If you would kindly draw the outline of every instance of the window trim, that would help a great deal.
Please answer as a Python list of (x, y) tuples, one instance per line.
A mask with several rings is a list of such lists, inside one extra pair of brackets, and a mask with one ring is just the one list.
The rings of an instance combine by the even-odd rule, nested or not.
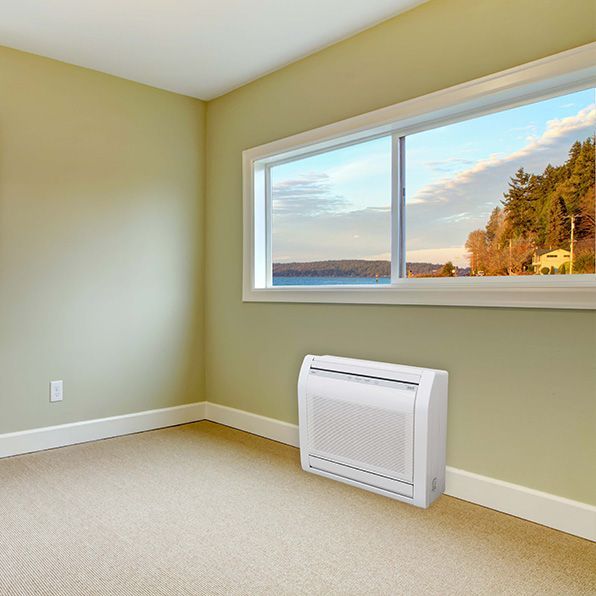
[[(399, 278), (393, 266), (391, 284), (375, 286), (271, 286), (270, 207), (267, 179), (270, 166), (391, 134), (393, 149), (400, 138), (418, 132), (587, 88), (596, 85), (596, 42), (468, 82), (243, 151), (243, 301), (388, 304), (596, 309), (596, 275), (459, 278)], [(403, 204), (403, 163), (392, 163), (392, 211)], [(404, 248), (405, 234), (397, 235), (397, 227), (392, 225), (391, 259), (393, 263), (403, 264), (397, 257)], [(403, 209), (397, 208), (398, 226), (403, 230)]]

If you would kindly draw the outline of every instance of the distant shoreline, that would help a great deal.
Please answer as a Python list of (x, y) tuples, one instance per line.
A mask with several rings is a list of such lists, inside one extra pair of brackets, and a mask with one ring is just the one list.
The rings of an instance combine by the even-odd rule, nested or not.
[(300, 277), (296, 276), (287, 277), (283, 276), (274, 276), (272, 280), (272, 286), (311, 286), (356, 285), (387, 285), (391, 283), (390, 277), (332, 277), (310, 276), (304, 276)]
[[(298, 278), (314, 277), (319, 278), (367, 278), (371, 279), (380, 278), (389, 278), (391, 274), (391, 266), (390, 261), (382, 260), (374, 260), (355, 259), (353, 260), (334, 260), (307, 262), (273, 263), (273, 277)], [(421, 262), (406, 263), (406, 270), (414, 276), (427, 275), (434, 275), (444, 264)], [(469, 275), (469, 267), (459, 267), (458, 271), (459, 275)]]

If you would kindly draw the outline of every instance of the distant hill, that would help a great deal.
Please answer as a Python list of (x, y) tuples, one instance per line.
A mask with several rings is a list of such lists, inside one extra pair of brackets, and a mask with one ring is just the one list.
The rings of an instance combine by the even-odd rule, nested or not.
[(273, 263), (273, 275), (281, 277), (377, 277), (390, 277), (390, 261), (348, 260), (329, 260), (327, 261), (283, 263)]
[[(390, 262), (385, 260), (326, 260), (328, 261), (281, 263), (273, 263), (273, 277), (279, 277), (372, 277), (390, 277)], [(441, 268), (441, 264), (414, 262), (416, 263), (407, 263), (407, 269), (413, 276), (426, 275), (431, 275)], [(468, 268), (460, 270), (460, 275), (470, 274)]]

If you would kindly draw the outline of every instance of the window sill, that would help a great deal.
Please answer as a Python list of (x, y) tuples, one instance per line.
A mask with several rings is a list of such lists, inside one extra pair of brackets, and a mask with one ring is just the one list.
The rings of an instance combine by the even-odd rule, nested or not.
[(402, 279), (391, 285), (375, 286), (279, 286), (267, 288), (244, 288), (243, 302), (265, 302), (412, 305), (533, 308), (570, 309), (596, 309), (596, 277), (592, 275), (579, 275), (562, 279), (521, 278), (517, 277), (491, 278)]

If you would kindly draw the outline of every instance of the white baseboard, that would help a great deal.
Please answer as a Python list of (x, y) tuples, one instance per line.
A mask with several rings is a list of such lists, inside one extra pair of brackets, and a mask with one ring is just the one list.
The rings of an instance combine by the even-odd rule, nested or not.
[[(208, 420), (293, 446), (299, 447), (299, 435), (297, 425), (209, 402), (196, 402), (190, 404), (106, 418), (10, 433), (0, 434), (0, 457), (4, 457), (123, 435), (203, 420)], [(596, 541), (596, 507), (591, 505), (447, 466), (445, 494), (591, 540)]]
[(197, 402), (189, 404), (123, 415), (40, 428), (10, 433), (0, 434), (0, 457), (5, 457), (118, 436), (150, 430), (197, 421), (205, 418), (205, 402)]
[(286, 444), (299, 448), (299, 434), (297, 425), (266, 417), (229, 407), (210, 402), (206, 402), (205, 418), (210, 421), (238, 429)]
[[(447, 466), (445, 494), (584, 538), (596, 541), (596, 507), (555, 495)], [(299, 446), (298, 426), (247, 412), (207, 402), (206, 407), (206, 419), (297, 447)]]
[(596, 507), (591, 505), (523, 486), (484, 476), (448, 466), (446, 477), (446, 494), (499, 511), (587, 539), (596, 541)]

